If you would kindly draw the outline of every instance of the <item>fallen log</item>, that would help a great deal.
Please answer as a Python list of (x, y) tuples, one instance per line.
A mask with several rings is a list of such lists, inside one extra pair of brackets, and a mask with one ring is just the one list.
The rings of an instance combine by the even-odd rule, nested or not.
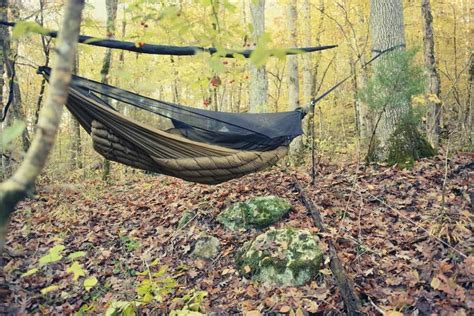
[[(329, 251), (330, 261), (330, 268), (340, 292), (344, 302), (348, 315), (361, 315), (361, 307), (360, 300), (357, 294), (356, 294), (352, 280), (346, 275), (344, 268), (338, 256), (334, 245), (332, 241), (328, 240), (327, 242)], [(295, 176), (294, 181), (294, 186), (300, 195), (300, 199), (312, 217), (314, 223), (322, 233), (326, 232), (321, 216), (312, 201), (307, 195)]]

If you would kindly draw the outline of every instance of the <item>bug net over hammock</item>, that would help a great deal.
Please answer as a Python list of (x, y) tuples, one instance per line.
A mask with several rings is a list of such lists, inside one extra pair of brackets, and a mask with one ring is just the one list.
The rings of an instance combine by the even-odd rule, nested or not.
[[(73, 75), (66, 107), (77, 119), (81, 125), (92, 137), (95, 150), (108, 159), (141, 169), (157, 172), (199, 183), (215, 184), (248, 174), (272, 165), (286, 154), (290, 141), (302, 134), (301, 123), (304, 114), (303, 110), (275, 113), (228, 113), (197, 109), (145, 97), (134, 93)], [(105, 97), (120, 101), (170, 119), (174, 126), (173, 133), (145, 125), (122, 115), (110, 105), (104, 101)], [(51, 71), (48, 67), (40, 67), (38, 71), (48, 79)]]

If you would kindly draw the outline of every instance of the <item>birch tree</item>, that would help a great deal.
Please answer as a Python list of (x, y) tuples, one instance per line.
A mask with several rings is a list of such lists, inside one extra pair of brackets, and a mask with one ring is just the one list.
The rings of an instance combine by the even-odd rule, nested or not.
[[(250, 63), (250, 80), (249, 103), (249, 112), (265, 112), (268, 99), (268, 79), (265, 65), (259, 66)], [(265, 30), (265, 0), (250, 0), (250, 11), (253, 28), (252, 37), (252, 46), (255, 46), (264, 34)]]
[(439, 143), (440, 121), (441, 110), (440, 91), (440, 77), (437, 68), (434, 47), (433, 17), (431, 11), (431, 7), (430, 0), (422, 0), (421, 11), (423, 19), (423, 35), (424, 59), (427, 76), (427, 84), (426, 89), (428, 110), (429, 108), (427, 123), (427, 131), (428, 139), (433, 147), (438, 147)]
[(34, 184), (35, 180), (45, 165), (47, 157), (53, 146), (58, 129), (63, 109), (63, 105), (67, 100), (69, 84), (71, 79), (71, 74), (77, 43), (80, 25), (82, 11), (84, 6), (84, 0), (68, 0), (65, 6), (63, 20), (59, 35), (56, 50), (56, 58), (51, 77), (46, 103), (41, 111), (34, 139), (22, 163), (11, 178), (0, 184), (0, 253), (3, 252), (8, 223), (11, 215), (17, 203), (23, 199)]

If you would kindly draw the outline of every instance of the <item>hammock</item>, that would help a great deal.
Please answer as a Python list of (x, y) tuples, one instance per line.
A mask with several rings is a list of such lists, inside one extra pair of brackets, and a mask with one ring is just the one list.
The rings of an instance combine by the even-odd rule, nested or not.
[[(159, 173), (198, 183), (216, 184), (240, 177), (273, 165), (287, 153), (289, 144), (292, 139), (302, 134), (301, 121), (305, 112), (298, 110), (287, 112), (261, 114), (245, 113), (229, 113), (201, 110), (156, 100), (114, 87), (73, 75), (66, 107), (92, 137), (94, 149), (107, 159), (140, 169)], [(122, 115), (99, 96), (112, 98), (171, 119), (175, 128), (171, 131), (164, 131), (148, 126)], [(38, 71), (49, 79), (51, 69), (41, 66)]]

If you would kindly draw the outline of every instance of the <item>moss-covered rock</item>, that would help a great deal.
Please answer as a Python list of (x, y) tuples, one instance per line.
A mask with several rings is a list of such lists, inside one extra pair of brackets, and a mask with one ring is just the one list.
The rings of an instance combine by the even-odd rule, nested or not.
[(236, 262), (240, 272), (245, 276), (260, 282), (281, 285), (301, 285), (307, 282), (316, 276), (319, 271), (320, 266), (323, 257), (316, 238), (309, 231), (290, 228), (271, 230), (258, 236), (252, 241), (245, 243), (242, 248), (238, 251)]
[(178, 223), (178, 224), (177, 228), (179, 229), (185, 226), (186, 225), (194, 218), (195, 214), (194, 212), (189, 211), (185, 211), (181, 217)]
[(215, 237), (211, 236), (203, 236), (198, 239), (194, 247), (192, 254), (192, 256), (205, 259), (210, 259), (214, 257), (219, 253), (220, 249), (220, 244), (219, 240)]
[(250, 199), (244, 202), (235, 203), (226, 209), (217, 217), (217, 221), (228, 228), (233, 230), (241, 228), (245, 228), (245, 229), (254, 227), (259, 228), (264, 228), (278, 221), (291, 210), (291, 205), (288, 200), (274, 196), (266, 196), (264, 197), (258, 197)]

